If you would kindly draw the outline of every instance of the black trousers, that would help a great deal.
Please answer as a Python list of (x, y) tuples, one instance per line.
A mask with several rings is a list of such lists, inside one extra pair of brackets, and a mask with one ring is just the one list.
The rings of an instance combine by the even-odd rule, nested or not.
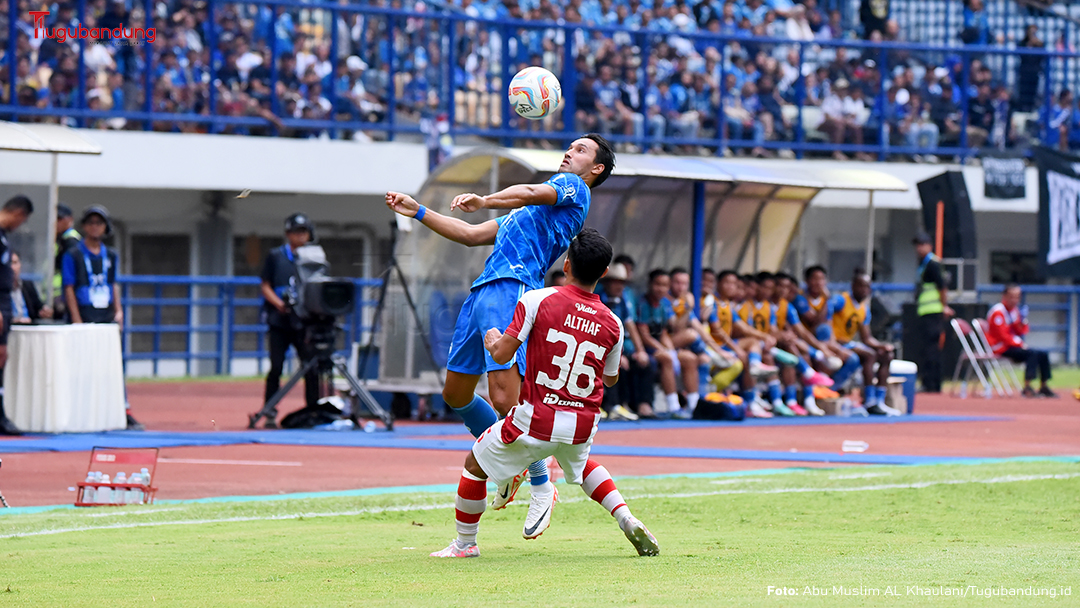
[(1048, 353), (1044, 351), (1017, 347), (1011, 347), (1001, 354), (1017, 363), (1026, 363), (1025, 379), (1029, 382), (1038, 376), (1043, 384), (1051, 378), (1051, 371)]
[(640, 366), (631, 357), (629, 370), (621, 370), (619, 381), (613, 387), (604, 387), (603, 408), (610, 412), (616, 405), (623, 404), (636, 413), (638, 404), (642, 402), (652, 403), (653, 397), (653, 385), (655, 381), (655, 373), (650, 365)]
[[(270, 357), (270, 368), (266, 381), (264, 403), (268, 402), (274, 394), (278, 392), (286, 354), (290, 345), (294, 347), (302, 362), (308, 361), (304, 340), (304, 330), (289, 327), (269, 326), (268, 337)], [(311, 370), (305, 376), (305, 396), (306, 406), (310, 407), (316, 404), (320, 396), (319, 378), (317, 370)]]
[(942, 354), (940, 346), (940, 339), (944, 326), (944, 317), (942, 313), (918, 316), (917, 331), (923, 343), (923, 347), (919, 363), (921, 380), (923, 388), (926, 392), (941, 393), (941, 380)]
[[(0, 345), (6, 346), (11, 327), (10, 322), (13, 317), (13, 312), (11, 306), (5, 307), (0, 303), (0, 313), (3, 319), (3, 325), (0, 329)], [(4, 405), (4, 391), (3, 378), (5, 365), (0, 365), (0, 418), (5, 418)]]

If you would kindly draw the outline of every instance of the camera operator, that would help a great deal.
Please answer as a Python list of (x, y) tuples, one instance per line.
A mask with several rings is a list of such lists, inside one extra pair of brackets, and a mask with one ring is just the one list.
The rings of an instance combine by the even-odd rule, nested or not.
[[(285, 244), (271, 250), (267, 256), (261, 276), (261, 293), (264, 299), (261, 318), (268, 326), (268, 340), (270, 355), (270, 368), (266, 381), (264, 403), (268, 402), (278, 391), (286, 353), (291, 344), (303, 362), (309, 357), (304, 344), (304, 326), (292, 307), (296, 297), (296, 274), (295, 255), (298, 248), (314, 240), (313, 224), (304, 213), (295, 213), (285, 220)], [(307, 407), (314, 407), (319, 397), (319, 381), (317, 372), (313, 370), (305, 375), (305, 399)], [(266, 428), (277, 428), (275, 409), (267, 418)]]

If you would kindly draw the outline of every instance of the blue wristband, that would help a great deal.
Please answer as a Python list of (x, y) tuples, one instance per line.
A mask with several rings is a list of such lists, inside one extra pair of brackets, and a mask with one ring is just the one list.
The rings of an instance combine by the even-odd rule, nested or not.
[(422, 222), (427, 210), (425, 206), (419, 204), (419, 209), (413, 218)]

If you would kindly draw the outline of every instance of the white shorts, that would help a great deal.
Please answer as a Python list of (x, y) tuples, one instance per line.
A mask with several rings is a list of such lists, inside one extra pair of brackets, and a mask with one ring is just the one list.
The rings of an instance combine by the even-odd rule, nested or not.
[(472, 449), (473, 454), (481, 468), (494, 483), (500, 485), (509, 481), (522, 472), (532, 463), (553, 455), (563, 470), (567, 483), (581, 484), (585, 466), (590, 454), (592, 439), (582, 444), (572, 444), (544, 441), (522, 433), (514, 442), (507, 444), (502, 442), (502, 430), (506, 419), (502, 419), (485, 431), (476, 441)]

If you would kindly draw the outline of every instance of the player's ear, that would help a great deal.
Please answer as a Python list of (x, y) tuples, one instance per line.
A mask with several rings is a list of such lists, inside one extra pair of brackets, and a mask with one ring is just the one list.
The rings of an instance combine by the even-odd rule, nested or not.
[(565, 273), (568, 277), (571, 273), (571, 268), (568, 256), (564, 259), (563, 269), (564, 275)]

